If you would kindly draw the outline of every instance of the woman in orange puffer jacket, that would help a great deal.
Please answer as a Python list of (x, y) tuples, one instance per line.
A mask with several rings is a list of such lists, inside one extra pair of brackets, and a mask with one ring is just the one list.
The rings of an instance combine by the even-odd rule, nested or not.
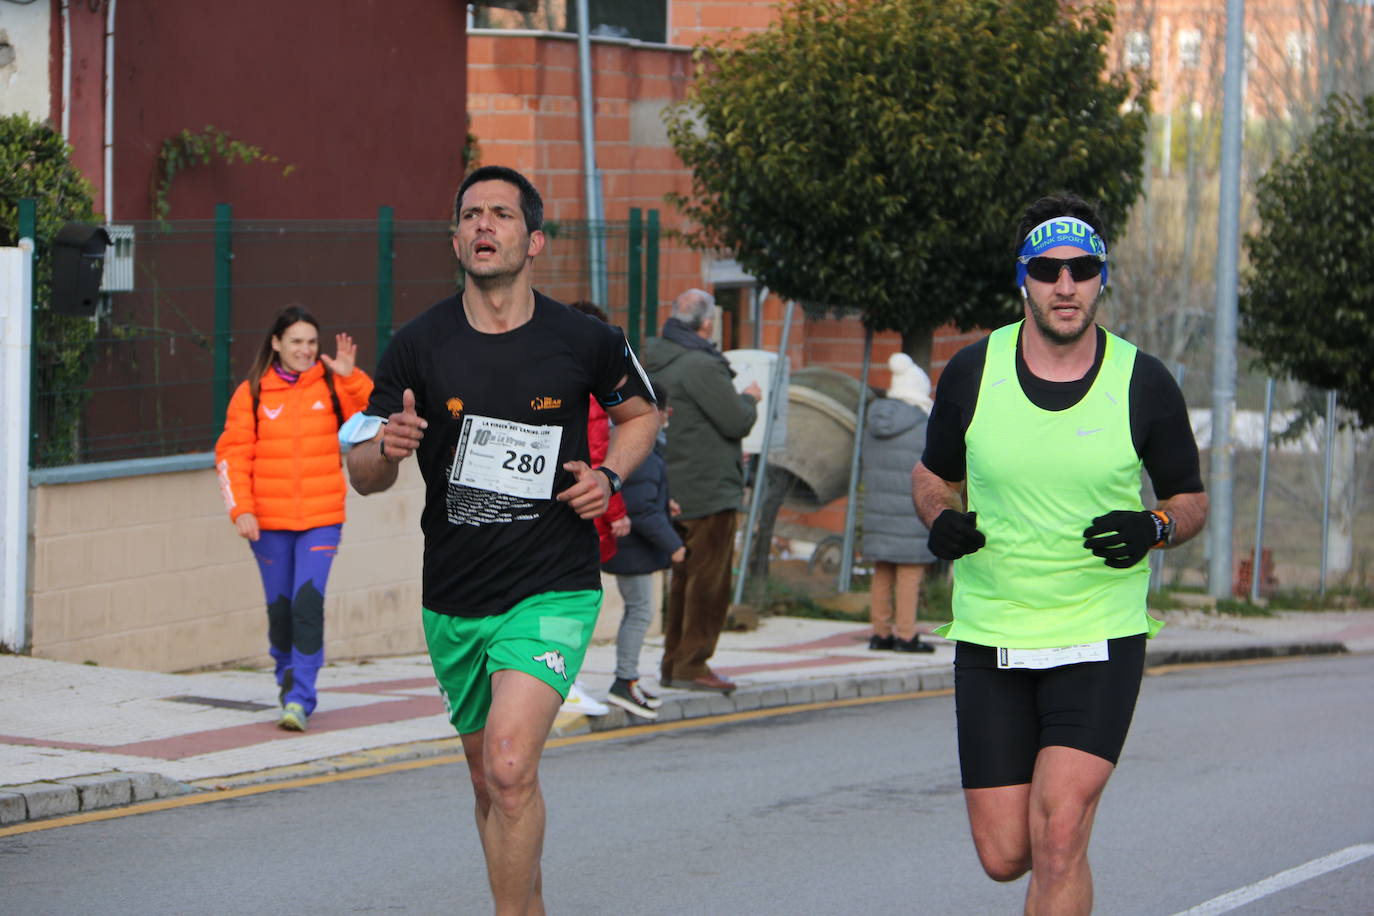
[(279, 726), (301, 732), (316, 705), (316, 676), (324, 661), (323, 640), (324, 594), (330, 567), (338, 547), (345, 510), (345, 485), (338, 434), (344, 419), (366, 406), (374, 383), (355, 363), (357, 348), (348, 334), (336, 334), (336, 357), (319, 353), (319, 323), (304, 307), (293, 305), (283, 309), (263, 342), (247, 378), (234, 393), (227, 411), (225, 428), (216, 445), (216, 466), (230, 519), (250, 545), (258, 562), (266, 596), (270, 646), (283, 710)]

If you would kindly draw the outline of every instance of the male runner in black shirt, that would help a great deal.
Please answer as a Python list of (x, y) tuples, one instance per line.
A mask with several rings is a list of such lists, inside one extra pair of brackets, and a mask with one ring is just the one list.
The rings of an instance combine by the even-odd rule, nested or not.
[[(381, 360), (367, 413), (387, 419), (376, 439), (349, 451), (350, 481), (361, 494), (383, 491), (396, 481), (398, 463), (414, 453), (425, 481), (423, 591), (423, 620), (432, 662), (452, 720), (462, 740), (476, 799), (476, 818), (497, 913), (544, 913), (539, 862), (546, 817), (537, 774), (542, 745), (583, 660), (601, 601), (598, 542), (591, 519), (604, 512), (610, 496), (649, 452), (659, 426), (650, 388), (620, 330), (549, 299), (531, 288), (531, 264), (544, 247), (541, 198), (526, 178), (513, 170), (495, 166), (478, 169), (462, 183), (455, 205), (454, 249), (466, 276), (465, 291), (438, 303), (398, 332)], [(587, 417), (590, 393), (616, 423), (604, 465), (588, 467)]]

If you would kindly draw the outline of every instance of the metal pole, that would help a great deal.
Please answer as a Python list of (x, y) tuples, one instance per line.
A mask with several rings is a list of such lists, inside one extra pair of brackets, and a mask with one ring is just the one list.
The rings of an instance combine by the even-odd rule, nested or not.
[(1275, 378), (1269, 377), (1266, 384), (1266, 391), (1260, 471), (1257, 500), (1257, 511), (1255, 535), (1255, 541), (1250, 589), (1250, 599), (1252, 603), (1257, 603), (1259, 599), (1261, 566), (1263, 554), (1265, 507), (1267, 492), (1267, 483), (1273, 400), (1275, 388)]
[(766, 408), (763, 444), (755, 472), (750, 504), (741, 551), (741, 561), (732, 603), (741, 604), (747, 577), (753, 537), (763, 499), (767, 462), (772, 443), (774, 421), (780, 409), (780, 405), (788, 392), (781, 390), (784, 362), (787, 358), (791, 321), (795, 303), (789, 299), (786, 307), (777, 361), (773, 368), (772, 380), (769, 387), (769, 400)]
[(0, 336), (0, 421), (7, 433), (0, 447), (0, 644), (17, 653), (28, 649), (30, 625), (27, 587), (29, 502), (29, 444), (32, 343), (33, 229), (26, 235), (21, 232), (17, 248), (0, 249)]
[(1217, 599), (1229, 594), (1232, 565), (1232, 538), (1234, 515), (1234, 460), (1231, 428), (1236, 396), (1236, 338), (1239, 241), (1239, 219), (1244, 59), (1244, 0), (1227, 0), (1226, 59), (1225, 69), (1216, 276), (1211, 453), (1210, 457), (1211, 499), (1209, 578), (1209, 593)]
[(393, 309), (396, 293), (394, 271), (396, 260), (396, 211), (386, 204), (382, 204), (377, 210), (377, 348), (372, 354), (374, 359), (381, 359), (383, 351), (391, 341), (391, 330), (394, 319)]
[(850, 588), (853, 565), (854, 537), (857, 517), (857, 492), (859, 483), (862, 454), (862, 443), (865, 424), (868, 381), (871, 365), (873, 334), (872, 328), (866, 325), (862, 367), (859, 390), (859, 401), (856, 413), (856, 426), (852, 454), (841, 562), (837, 584), (837, 591), (844, 594)]
[(581, 112), (582, 160), (586, 201), (585, 210), (588, 223), (588, 257), (590, 293), (600, 306), (606, 307), (605, 264), (599, 228), (604, 222), (595, 152), (595, 99), (593, 91), (588, 0), (576, 0), (579, 90)]
[(1336, 392), (1331, 390), (1327, 392), (1325, 443), (1325, 454), (1323, 484), (1322, 534), (1321, 541), (1319, 594), (1324, 597), (1326, 593), (1328, 557), (1328, 543), (1330, 535), (1330, 509), (1333, 468), (1333, 456), (1336, 414)]
[[(36, 282), (30, 277), (28, 305), (30, 310), (29, 331), (28, 409), (30, 422), (25, 448), (27, 467), (35, 466), (38, 458), (39, 444), (39, 430), (32, 425), (32, 417), (39, 414), (38, 405), (39, 385), (36, 377), (37, 367), (32, 357), (37, 342), (35, 338), (36, 324), (31, 313), (35, 306)], [(37, 202), (35, 198), (21, 198), (17, 204), (18, 235), (21, 245), (24, 239), (30, 239), (29, 254), (32, 269), (37, 235)]]
[(226, 414), (230, 395), (231, 371), (230, 360), (232, 301), (232, 208), (229, 203), (216, 204), (215, 217), (215, 331), (214, 346), (213, 415), (219, 423)]
[(627, 332), (631, 348), (638, 351), (640, 338), (641, 311), (643, 296), (643, 279), (641, 269), (644, 249), (642, 235), (642, 211), (638, 207), (629, 209), (629, 230), (628, 301)]
[(755, 286), (753, 290), (753, 348), (758, 349), (762, 348), (762, 337), (764, 321), (764, 306), (771, 292), (767, 286)]

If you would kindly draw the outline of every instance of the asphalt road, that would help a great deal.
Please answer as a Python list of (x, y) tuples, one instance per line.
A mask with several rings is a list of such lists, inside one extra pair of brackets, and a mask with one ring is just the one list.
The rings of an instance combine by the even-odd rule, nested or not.
[[(952, 697), (938, 696), (846, 707), (570, 743), (547, 751), (544, 781), (551, 814), (545, 854), (546, 901), (554, 914), (1019, 914), (1025, 881), (999, 886), (981, 875), (968, 837), (954, 753)], [(1195, 912), (1368, 914), (1374, 897), (1374, 665), (1367, 655), (1188, 669), (1148, 677), (1125, 756), (1103, 800), (1092, 850), (1100, 914), (1174, 914), (1232, 894)], [(0, 914), (485, 913), (490, 907), (461, 762), (290, 789), (0, 838)]]

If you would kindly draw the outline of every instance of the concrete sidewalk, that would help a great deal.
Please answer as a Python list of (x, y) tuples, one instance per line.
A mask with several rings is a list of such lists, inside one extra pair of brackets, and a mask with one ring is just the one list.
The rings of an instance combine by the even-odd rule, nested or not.
[[(427, 656), (417, 655), (331, 664), (320, 673), (320, 704), (305, 734), (278, 730), (276, 688), (268, 671), (221, 671), (180, 675), (101, 668), (4, 655), (0, 657), (0, 826), (176, 795), (362, 767), (409, 758), (461, 752), (437, 692)], [(931, 637), (935, 653), (916, 655), (867, 651), (868, 627), (851, 621), (767, 617), (756, 631), (723, 633), (712, 667), (740, 684), (731, 696), (663, 689), (659, 722), (853, 697), (889, 695), (953, 687), (952, 644)], [(1234, 618), (1191, 612), (1167, 612), (1169, 624), (1149, 646), (1149, 666), (1281, 655), (1374, 651), (1374, 611), (1282, 613), (1270, 618)], [(614, 706), (607, 716), (559, 715), (555, 737), (645, 724)], [(589, 649), (580, 680), (594, 696), (603, 697), (614, 675), (614, 645), (595, 645)], [(653, 692), (661, 643), (648, 643), (640, 660), (646, 686)]]

